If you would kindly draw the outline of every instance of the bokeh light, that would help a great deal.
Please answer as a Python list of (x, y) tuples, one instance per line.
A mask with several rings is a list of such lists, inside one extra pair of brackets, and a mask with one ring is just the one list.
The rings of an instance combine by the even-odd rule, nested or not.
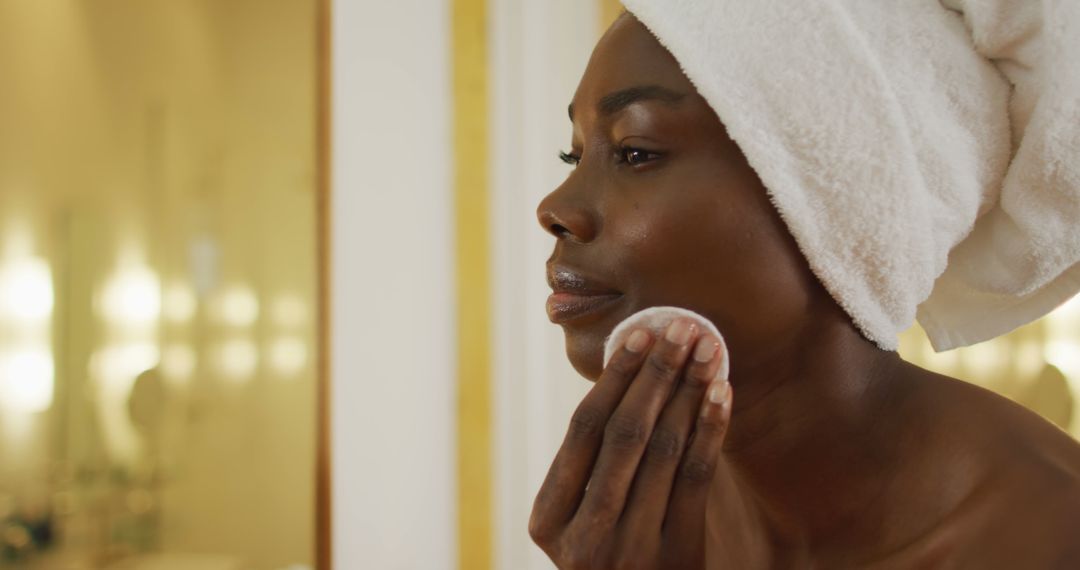
[(271, 344), (269, 355), (269, 363), (274, 372), (281, 376), (288, 377), (295, 376), (303, 370), (308, 360), (308, 346), (301, 337), (284, 337), (276, 340)]
[(216, 303), (215, 311), (218, 317), (223, 323), (236, 327), (247, 327), (253, 325), (258, 318), (260, 309), (258, 300), (251, 288), (244, 286), (234, 286), (223, 292)]
[(244, 383), (250, 380), (255, 373), (258, 363), (258, 351), (254, 342), (248, 339), (232, 339), (221, 344), (217, 351), (217, 362), (218, 370), (225, 379), (237, 383)]
[(169, 322), (176, 324), (182, 324), (190, 321), (194, 316), (197, 306), (197, 300), (193, 291), (190, 287), (182, 284), (175, 283), (168, 286), (164, 291), (162, 309), (164, 318)]
[(100, 300), (100, 308), (102, 315), (113, 324), (124, 326), (139, 327), (155, 324), (161, 313), (161, 285), (157, 274), (149, 268), (141, 265), (135, 265), (119, 271), (105, 283)]
[(52, 353), (47, 347), (28, 347), (20, 350), (0, 354), (0, 407), (9, 412), (35, 413), (48, 410), (53, 401), (55, 366)]
[(0, 314), (11, 319), (25, 323), (40, 323), (49, 319), (54, 308), (54, 290), (50, 266), (45, 260), (38, 258), (23, 258), (6, 264), (0, 267)]

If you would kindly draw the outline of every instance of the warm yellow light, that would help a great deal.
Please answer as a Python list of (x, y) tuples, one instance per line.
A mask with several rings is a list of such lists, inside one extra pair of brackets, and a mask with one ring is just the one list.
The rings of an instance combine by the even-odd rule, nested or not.
[(95, 353), (91, 358), (90, 364), (93, 375), (104, 382), (109, 396), (126, 397), (132, 383), (139, 374), (158, 365), (161, 358), (160, 351), (154, 343), (148, 342), (134, 342), (105, 347)]
[(952, 350), (940, 353), (930, 350), (925, 355), (927, 363), (931, 369), (937, 372), (947, 374), (954, 374), (957, 368), (959, 362), (959, 358), (957, 350)]
[(259, 303), (253, 291), (249, 287), (237, 286), (226, 291), (222, 294), (218, 303), (217, 312), (221, 320), (227, 324), (238, 327), (244, 327), (251, 326), (259, 317)]
[(258, 362), (258, 352), (254, 343), (247, 339), (234, 339), (225, 342), (220, 346), (217, 355), (217, 364), (220, 372), (226, 379), (236, 382), (245, 382), (253, 376)]
[(1076, 296), (1049, 314), (1046, 319), (1048, 326), (1048, 331), (1051, 336), (1061, 338), (1068, 338), (1080, 344), (1080, 296)]
[(38, 258), (24, 258), (0, 267), (0, 314), (21, 322), (38, 323), (48, 321), (52, 313), (54, 304), (54, 293), (52, 275), (49, 265), (45, 260)]
[(54, 388), (54, 365), (52, 352), (46, 348), (39, 347), (19, 350), (0, 355), (0, 405), (6, 410), (14, 412), (34, 413), (47, 410), (52, 404)]
[(1075, 378), (1080, 377), (1080, 347), (1078, 347), (1078, 342), (1076, 338), (1067, 340), (1054, 340), (1046, 344), (1044, 351), (1045, 360), (1054, 365), (1068, 376)]
[(162, 352), (161, 365), (163, 376), (168, 380), (174, 383), (183, 383), (189, 380), (194, 371), (197, 362), (197, 358), (195, 352), (190, 346), (180, 344), (168, 345)]
[(285, 337), (277, 340), (270, 346), (269, 359), (270, 365), (277, 374), (284, 376), (293, 376), (302, 371), (307, 363), (308, 355), (308, 349), (304, 340), (298, 337)]
[(162, 311), (166, 320), (170, 322), (180, 324), (188, 322), (193, 318), (197, 305), (197, 300), (191, 288), (181, 284), (173, 284), (166, 288), (163, 298)]
[(284, 327), (293, 328), (301, 326), (305, 324), (308, 318), (308, 307), (304, 300), (301, 296), (294, 294), (287, 293), (282, 294), (275, 298), (271, 310), (272, 317), (276, 325)]
[(116, 324), (139, 326), (152, 325), (161, 315), (161, 287), (158, 275), (146, 266), (133, 266), (120, 271), (106, 283), (101, 300), (101, 306), (104, 317)]
[(1007, 351), (1003, 350), (997, 341), (988, 341), (965, 348), (962, 352), (962, 361), (966, 369), (973, 377), (982, 379), (991, 378), (1000, 373), (1006, 364)]
[(1016, 368), (1018, 373), (1021, 378), (1030, 380), (1035, 378), (1043, 369), (1046, 363), (1043, 354), (1042, 345), (1037, 341), (1030, 339), (1025, 339), (1018, 347), (1015, 354)]

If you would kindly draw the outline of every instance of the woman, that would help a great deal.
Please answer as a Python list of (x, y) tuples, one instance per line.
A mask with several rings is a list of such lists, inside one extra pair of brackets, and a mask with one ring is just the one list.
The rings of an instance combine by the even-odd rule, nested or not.
[[(538, 206), (539, 222), (558, 240), (549, 263), (549, 315), (565, 332), (568, 357), (577, 370), (596, 384), (580, 405), (535, 502), (529, 528), (534, 541), (562, 568), (1080, 568), (1080, 444), (1036, 415), (986, 390), (909, 365), (893, 351), (896, 336), (929, 292), (916, 288), (909, 301), (897, 281), (915, 275), (933, 284), (946, 257), (989, 209), (986, 192), (973, 199), (942, 196), (939, 203), (972, 210), (949, 239), (925, 245), (929, 263), (910, 243), (898, 248), (902, 257), (885, 271), (876, 265), (895, 243), (877, 233), (883, 224), (838, 219), (844, 209), (877, 208), (903, 216), (908, 202), (884, 196), (826, 198), (801, 212), (780, 194), (785, 181), (758, 145), (821, 135), (799, 158), (821, 167), (802, 180), (834, 188), (835, 175), (874, 157), (855, 154), (849, 163), (826, 162), (813, 153), (831, 143), (815, 128), (855, 129), (859, 123), (827, 117), (802, 125), (781, 121), (750, 126), (740, 112), (781, 96), (814, 112), (813, 92), (755, 92), (737, 77), (710, 75), (709, 66), (730, 53), (714, 41), (694, 43), (694, 35), (726, 16), (704, 2), (653, 3), (637, 0), (598, 43), (571, 105), (572, 147), (562, 158), (576, 167), (565, 182)], [(660, 305), (686, 307), (716, 323), (731, 351), (730, 386), (719, 376), (720, 342), (687, 320), (678, 320), (661, 336), (638, 331), (604, 364), (603, 342), (618, 322), (643, 308)], [(998, 325), (971, 317), (973, 334), (949, 323), (936, 328), (938, 346), (967, 342)], [(813, 71), (762, 68), (741, 70), (781, 90), (793, 73), (813, 90)], [(983, 187), (1001, 186), (1012, 150), (1005, 163), (974, 174)], [(964, 14), (955, 6), (940, 18), (949, 33), (964, 31)], [(977, 102), (958, 114), (1009, 139), (1007, 130), (971, 115), (982, 111)], [(931, 316), (959, 314), (962, 299), (919, 317), (930, 331)], [(821, 254), (845, 250), (848, 261), (831, 271)], [(761, 18), (732, 23), (732, 33), (753, 34)], [(957, 220), (929, 211), (930, 232)], [(970, 136), (962, 142), (975, 150), (1001, 143)], [(977, 81), (1001, 80), (976, 65)], [(1029, 321), (1052, 308), (1044, 305), (1022, 317)], [(750, 12), (778, 2), (741, 3)], [(849, 13), (841, 23), (846, 30), (860, 17)], [(911, 156), (930, 162), (935, 155), (915, 150)], [(791, 35), (818, 24), (801, 20)], [(816, 50), (809, 42), (793, 50)]]

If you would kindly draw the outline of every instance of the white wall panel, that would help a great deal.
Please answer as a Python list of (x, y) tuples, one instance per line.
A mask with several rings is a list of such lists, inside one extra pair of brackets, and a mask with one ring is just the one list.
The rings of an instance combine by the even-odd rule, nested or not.
[(391, 1), (333, 0), (333, 137), (331, 271), (331, 342), (333, 501), (333, 561), (335, 569), (438, 569), (456, 566), (455, 400), (453, 311), (450, 47), (448, 0), (397, 0)]
[(496, 567), (503, 570), (532, 570), (553, 567), (545, 555), (531, 543), (526, 530), (532, 502), (565, 431), (570, 414), (590, 385), (572, 370), (565, 356), (562, 331), (547, 320), (543, 303), (550, 292), (544, 280), (544, 264), (555, 242), (536, 222), (535, 209), (541, 199), (563, 181), (569, 170), (557, 160), (558, 150), (568, 148), (571, 130), (565, 112), (599, 33), (596, 3), (577, 0), (551, 0), (544, 2), (522, 2), (518, 0), (491, 0), (491, 25), (492, 153), (492, 227), (495, 318), (494, 351), (496, 503)]

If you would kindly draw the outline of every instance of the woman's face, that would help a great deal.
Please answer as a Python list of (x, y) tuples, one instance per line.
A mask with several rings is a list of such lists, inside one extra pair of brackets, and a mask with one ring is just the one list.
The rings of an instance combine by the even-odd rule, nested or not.
[(769, 344), (803, 328), (824, 294), (769, 201), (764, 187), (711, 108), (696, 91), (675, 60), (637, 19), (626, 15), (618, 20), (596, 47), (571, 104), (572, 144), (564, 159), (577, 164), (567, 180), (544, 199), (537, 210), (540, 224), (558, 239), (548, 265), (549, 281), (555, 291), (548, 303), (549, 318), (563, 327), (569, 360), (580, 373), (594, 381), (602, 371), (603, 340), (621, 320), (646, 307), (671, 304), (697, 311), (713, 321), (725, 336), (737, 367), (740, 357), (766, 356)]

